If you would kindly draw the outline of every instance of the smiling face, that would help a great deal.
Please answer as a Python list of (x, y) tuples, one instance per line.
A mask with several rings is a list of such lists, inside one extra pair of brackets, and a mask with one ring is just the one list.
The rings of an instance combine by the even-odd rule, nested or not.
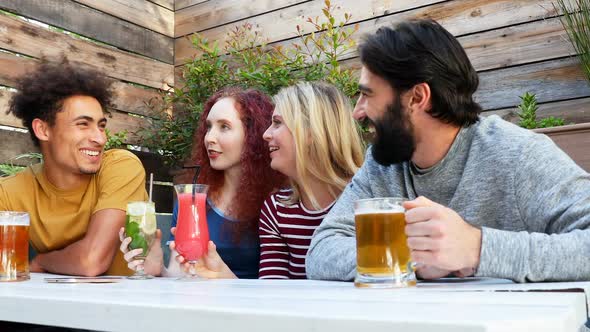
[(269, 144), (269, 148), (271, 160), (271, 168), (291, 178), (296, 177), (296, 152), (295, 141), (292, 133), (285, 124), (279, 110), (276, 107), (272, 116), (272, 125), (264, 132), (263, 137)]
[(207, 132), (204, 138), (204, 143), (207, 150), (210, 164), (213, 169), (221, 171), (225, 171), (233, 168), (240, 167), (241, 156), (245, 139), (245, 129), (238, 111), (235, 106), (235, 101), (231, 98), (222, 98), (214, 104), (209, 113), (206, 120)]
[(53, 126), (46, 126), (45, 135), (40, 139), (44, 156), (45, 167), (51, 167), (55, 170), (64, 173), (83, 175), (96, 173), (100, 168), (106, 137), (105, 129), (107, 121), (104, 115), (102, 107), (95, 98), (87, 96), (72, 96), (64, 100), (61, 111), (57, 112)]
[(352, 116), (359, 120), (366, 119), (375, 129), (375, 134), (372, 150), (374, 159), (380, 164), (386, 166), (410, 160), (416, 148), (416, 142), (414, 128), (407, 110), (408, 101), (400, 93), (396, 94), (388, 81), (372, 73), (363, 65), (359, 81), (359, 88), (361, 93)]
[(394, 102), (395, 94), (393, 89), (388, 81), (374, 74), (362, 65), (359, 83), (360, 94), (353, 112), (353, 117), (357, 120), (361, 121), (367, 118), (373, 122), (382, 117), (388, 106)]

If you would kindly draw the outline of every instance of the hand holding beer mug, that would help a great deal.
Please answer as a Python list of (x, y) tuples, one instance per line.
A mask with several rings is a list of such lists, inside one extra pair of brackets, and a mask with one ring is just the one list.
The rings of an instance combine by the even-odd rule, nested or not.
[(355, 286), (360, 287), (380, 288), (407, 287), (416, 285), (416, 278), (412, 262), (410, 260), (410, 252), (406, 242), (405, 225), (405, 210), (401, 204), (406, 200), (402, 198), (374, 198), (358, 200), (354, 203), (357, 249), (357, 274), (355, 280)]
[(0, 281), (20, 281), (30, 279), (29, 272), (29, 263), (28, 259), (29, 241), (28, 233), (29, 227), (29, 215), (25, 212), (0, 211)]

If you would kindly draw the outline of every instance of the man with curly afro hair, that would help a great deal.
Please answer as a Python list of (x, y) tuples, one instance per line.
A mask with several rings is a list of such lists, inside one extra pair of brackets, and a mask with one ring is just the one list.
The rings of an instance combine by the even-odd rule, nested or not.
[(43, 162), (29, 167), (17, 174), (0, 180), (0, 210), (25, 211), (30, 215), (30, 243), (37, 253), (30, 265), (31, 272), (49, 272), (59, 274), (93, 276), (104, 274), (129, 274), (126, 264), (118, 250), (118, 231), (125, 223), (126, 202), (146, 200), (145, 172), (138, 158), (127, 150), (113, 150), (105, 151), (107, 119), (105, 113), (112, 100), (111, 81), (97, 72), (75, 66), (64, 59), (59, 62), (42, 61), (35, 70), (18, 79), (16, 87), (18, 91), (11, 100), (8, 112), (21, 119), (43, 156)]

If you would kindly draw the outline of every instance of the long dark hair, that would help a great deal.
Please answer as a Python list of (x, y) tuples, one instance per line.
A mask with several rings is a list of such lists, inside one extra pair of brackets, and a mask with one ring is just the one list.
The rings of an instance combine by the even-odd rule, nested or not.
[(427, 83), (431, 89), (432, 101), (432, 108), (428, 114), (444, 122), (460, 126), (467, 126), (478, 121), (478, 116), (482, 109), (473, 99), (473, 95), (477, 89), (479, 83), (478, 76), (461, 45), (454, 36), (433, 20), (426, 19), (405, 22), (393, 27), (381, 27), (376, 33), (366, 36), (359, 48), (361, 61), (370, 72), (386, 80), (397, 92), (404, 92), (421, 83)]

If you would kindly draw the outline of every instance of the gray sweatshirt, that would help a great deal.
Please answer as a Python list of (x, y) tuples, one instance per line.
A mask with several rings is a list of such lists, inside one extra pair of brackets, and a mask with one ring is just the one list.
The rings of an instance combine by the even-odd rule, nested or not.
[(505, 278), (520, 282), (590, 280), (590, 175), (577, 165), (547, 137), (518, 127), (495, 116), (490, 116), (469, 127), (461, 129), (445, 158), (429, 169), (420, 169), (407, 162), (386, 167), (375, 162), (369, 148), (365, 162), (314, 234), (306, 260), (307, 276), (312, 279), (352, 280), (356, 272), (356, 256), (353, 202), (358, 199), (374, 197), (402, 196), (411, 199), (423, 196), (453, 209), (467, 222), (482, 229), (482, 241), (479, 265), (475, 276)]

